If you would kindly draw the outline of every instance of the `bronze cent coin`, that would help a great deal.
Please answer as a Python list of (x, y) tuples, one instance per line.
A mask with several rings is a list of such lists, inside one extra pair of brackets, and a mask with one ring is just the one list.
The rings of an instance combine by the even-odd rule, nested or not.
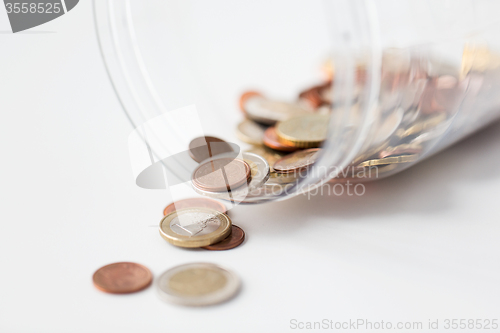
[(276, 172), (281, 173), (290, 173), (297, 172), (310, 166), (315, 163), (315, 162), (318, 157), (318, 152), (322, 149), (316, 148), (312, 149), (309, 149), (296, 152), (292, 154), (287, 155), (281, 159), (276, 162), (273, 167)]
[(219, 158), (204, 163), (197, 167), (193, 173), (192, 180), (193, 186), (201, 190), (216, 192), (234, 189), (246, 183), (250, 176), (250, 166), (244, 161), (240, 159), (224, 158)]
[(218, 211), (222, 213), (226, 213), (227, 212), (226, 208), (223, 204), (218, 201), (212, 199), (206, 198), (188, 198), (181, 200), (177, 201), (170, 204), (165, 208), (163, 213), (165, 217), (167, 215), (170, 213), (180, 209), (189, 208), (197, 208), (195, 207), (204, 208), (210, 208)]
[(96, 271), (93, 276), (93, 282), (96, 288), (107, 293), (121, 294), (137, 292), (145, 288), (151, 284), (152, 278), (152, 274), (149, 269), (142, 265), (130, 262), (119, 262), (104, 266)]
[(299, 99), (307, 101), (312, 108), (316, 109), (323, 105), (328, 105), (332, 103), (328, 98), (328, 94), (330, 91), (332, 85), (331, 81), (320, 85), (315, 86), (304, 91), (299, 94)]
[(264, 145), (270, 148), (281, 151), (291, 152), (295, 151), (300, 148), (289, 145), (284, 144), (278, 141), (278, 137), (276, 133), (275, 127), (269, 127), (264, 133), (264, 137), (263, 139)]
[(232, 226), (232, 230), (230, 235), (223, 240), (217, 243), (208, 246), (202, 247), (205, 249), (215, 251), (227, 250), (232, 249), (240, 245), (244, 241), (245, 237), (245, 232), (240, 227), (233, 225)]
[(202, 136), (204, 137), (199, 137), (192, 140), (189, 145), (189, 154), (195, 161), (199, 163), (207, 159), (220, 154), (234, 151), (230, 144), (223, 140), (215, 137), (209, 136)]

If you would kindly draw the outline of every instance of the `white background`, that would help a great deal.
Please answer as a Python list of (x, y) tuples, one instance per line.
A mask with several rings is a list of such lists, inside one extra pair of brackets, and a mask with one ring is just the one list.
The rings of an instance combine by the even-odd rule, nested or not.
[[(500, 125), (496, 124), (436, 156), (396, 176), (367, 185), (366, 194), (361, 197), (299, 197), (283, 202), (237, 208), (231, 211), (232, 220), (247, 232), (247, 240), (240, 248), (224, 252), (185, 250), (170, 246), (158, 234), (156, 226), (169, 199), (167, 192), (141, 189), (135, 186), (129, 162), (127, 140), (132, 128), (125, 117), (110, 86), (99, 52), (93, 25), (90, 1), (83, 1), (67, 15), (24, 33), (10, 34), (6, 13), (0, 9), (1, 51), (0, 73), (1, 119), (0, 124), (2, 225), (0, 235), (0, 332), (289, 332), (292, 318), (302, 322), (328, 320), (338, 321), (362, 319), (388, 322), (422, 321), (427, 328), (428, 319), (439, 320), (442, 332), (445, 319), (500, 319), (500, 241), (499, 189), (500, 185)], [(92, 286), (91, 275), (102, 265), (119, 261), (134, 261), (144, 264), (157, 276), (172, 266), (189, 262), (206, 261), (223, 265), (235, 271), (242, 278), (243, 290), (229, 303), (206, 308), (184, 308), (161, 302), (153, 287), (134, 295), (116, 296), (99, 292)]]

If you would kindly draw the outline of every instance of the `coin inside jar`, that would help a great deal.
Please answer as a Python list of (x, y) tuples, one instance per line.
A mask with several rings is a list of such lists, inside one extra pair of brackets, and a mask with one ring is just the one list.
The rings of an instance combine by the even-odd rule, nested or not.
[(243, 104), (243, 108), (245, 111), (248, 118), (263, 124), (272, 125), (279, 121), (282, 121), (294, 116), (308, 113), (309, 112), (298, 104), (279, 101), (271, 100), (259, 95), (254, 95), (247, 98)]
[(217, 155), (222, 153), (233, 152), (234, 150), (229, 143), (221, 139), (215, 137), (209, 136), (203, 136), (194, 139), (190, 142), (189, 147), (189, 154), (195, 161), (199, 163), (209, 158)]
[(276, 133), (278, 137), (278, 141), (282, 144), (302, 148), (311, 148), (318, 147), (326, 139), (329, 120), (330, 119), (329, 115), (315, 114), (305, 115), (294, 117), (284, 121), (280, 122), (276, 125)]
[(264, 126), (258, 124), (248, 119), (246, 119), (237, 125), (237, 135), (239, 139), (247, 143), (255, 145), (259, 145), (263, 144), (263, 139), (265, 130)]
[(152, 275), (149, 269), (142, 265), (130, 262), (120, 262), (107, 265), (102, 267), (95, 272), (93, 276), (93, 282), (96, 288), (105, 292), (118, 294), (131, 293), (139, 291), (149, 286), (152, 280)]
[(274, 170), (272, 167), (276, 161), (282, 158), (285, 154), (284, 152), (279, 152), (275, 150), (262, 146), (253, 146), (253, 147), (245, 151), (246, 152), (253, 153), (262, 157), (266, 160), (270, 167), (270, 171), (273, 172)]
[(230, 235), (223, 240), (217, 243), (204, 247), (203, 248), (208, 250), (215, 251), (219, 251), (232, 249), (242, 244), (245, 238), (245, 232), (239, 226), (232, 225), (232, 230)]
[(203, 208), (210, 208), (218, 211), (222, 213), (226, 213), (227, 211), (225, 206), (220, 202), (212, 199), (206, 198), (186, 198), (188, 199), (179, 200), (172, 203), (167, 206), (164, 210), (164, 216), (165, 216), (174, 211), (179, 209), (200, 207)]
[(281, 159), (276, 162), (273, 167), (276, 172), (281, 173), (291, 173), (298, 172), (314, 164), (317, 159), (319, 155), (318, 154), (321, 149), (317, 148), (313, 149), (309, 149), (300, 151), (287, 155)]
[(160, 235), (168, 242), (179, 247), (186, 247), (190, 248), (206, 246), (219, 242), (228, 236), (231, 232), (231, 220), (227, 215), (212, 209), (206, 208), (185, 208), (173, 212), (167, 215), (161, 220), (159, 228)]
[[(331, 92), (329, 90), (331, 87), (331, 82), (327, 82), (327, 83), (312, 87), (304, 91), (299, 94), (299, 99), (306, 101), (313, 109), (316, 109), (323, 105), (327, 104), (331, 104), (331, 101), (326, 99), (330, 96), (327, 94)], [(327, 91), (327, 93), (324, 92)]]
[[(247, 152), (243, 152), (241, 156), (246, 163), (250, 166), (251, 176), (247, 185), (244, 185), (230, 191), (217, 192), (195, 188), (198, 193), (204, 195), (219, 199), (227, 200), (233, 202), (243, 200), (248, 194), (248, 193), (261, 186), (268, 180), (270, 173), (270, 167), (265, 158), (256, 154)], [(235, 153), (229, 153), (220, 155), (221, 158), (234, 158)]]
[(265, 130), (264, 135), (263, 141), (266, 146), (272, 149), (279, 150), (279, 151), (292, 152), (297, 150), (300, 149), (296, 147), (291, 145), (284, 144), (279, 141), (277, 136), (275, 127), (269, 127), (269, 128)]
[(157, 281), (157, 289), (161, 298), (166, 301), (182, 305), (191, 306), (204, 306), (216, 304), (226, 301), (233, 297), (239, 289), (240, 285), (240, 280), (234, 273), (217, 265), (208, 263), (191, 263), (172, 268), (163, 273)]
[(418, 155), (413, 154), (415, 155), (407, 155), (391, 156), (383, 158), (378, 159), (374, 159), (362, 162), (357, 166), (360, 167), (378, 166), (392, 164), (408, 163), (416, 161), (418, 159)]
[(250, 167), (246, 162), (240, 159), (232, 158), (217, 158), (203, 163), (194, 170), (192, 178), (192, 183), (195, 188), (214, 192), (232, 190), (246, 183), (250, 175)]
[(389, 147), (379, 153), (379, 157), (382, 158), (393, 156), (404, 155), (410, 155), (419, 154), (422, 152), (422, 148), (420, 145), (416, 144), (402, 144), (395, 147)]
[(239, 103), (240, 110), (244, 113), (246, 113), (245, 106), (246, 100), (252, 97), (258, 96), (262, 96), (262, 94), (258, 92), (254, 91), (247, 91), (243, 93), (240, 98)]

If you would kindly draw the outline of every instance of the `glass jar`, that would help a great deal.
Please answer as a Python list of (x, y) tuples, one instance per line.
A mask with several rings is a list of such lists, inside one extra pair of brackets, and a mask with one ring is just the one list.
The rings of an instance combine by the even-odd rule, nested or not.
[[(185, 0), (165, 1), (100, 0), (93, 2), (98, 38), (109, 76), (126, 115), (136, 129), (129, 138), (132, 164), (138, 185), (147, 188), (169, 188), (178, 197), (190, 195), (192, 171), (199, 165), (186, 154), (190, 141), (197, 136), (214, 135), (234, 144), (235, 151), (263, 151), (261, 147), (251, 147), (237, 139), (234, 128), (245, 117), (237, 108), (239, 96), (248, 89), (256, 89), (276, 98), (293, 101), (305, 87), (333, 80), (323, 94), (329, 105), (319, 111), (329, 115), (328, 131), (314, 166), (302, 170), (290, 183), (274, 173), (273, 190), (259, 190), (232, 201), (253, 203), (286, 198), (314, 189), (326, 183), (360, 182), (389, 176), (405, 169), (500, 118), (500, 49), (500, 2), (484, 0), (406, 0), (254, 1), (250, 2)], [(323, 80), (318, 69), (323, 67)], [(228, 199), (227, 193), (217, 198)]]

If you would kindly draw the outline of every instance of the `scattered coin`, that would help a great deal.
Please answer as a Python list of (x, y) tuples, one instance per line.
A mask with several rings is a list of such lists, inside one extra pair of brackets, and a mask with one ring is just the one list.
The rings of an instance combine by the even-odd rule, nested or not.
[(309, 149), (296, 152), (286, 156), (276, 162), (273, 167), (276, 172), (281, 173), (294, 173), (304, 169), (310, 166), (315, 163), (316, 159), (318, 158), (319, 148), (315, 148), (313, 149)]
[(195, 161), (199, 163), (209, 158), (217, 155), (223, 153), (230, 152), (234, 151), (230, 144), (223, 140), (215, 137), (209, 136), (202, 136), (204, 137), (199, 137), (192, 140), (189, 145), (189, 154)]
[(165, 216), (172, 212), (179, 209), (200, 207), (203, 208), (210, 208), (218, 211), (222, 213), (226, 213), (227, 211), (225, 206), (220, 202), (212, 199), (206, 198), (186, 198), (188, 199), (179, 200), (168, 205), (164, 210), (164, 216)]
[(257, 122), (268, 125), (272, 125), (279, 121), (282, 121), (294, 116), (308, 113), (308, 110), (305, 109), (298, 104), (272, 100), (266, 98), (260, 95), (251, 95), (244, 100), (243, 107), (246, 113), (247, 117)]
[(245, 234), (243, 230), (239, 227), (234, 225), (232, 225), (232, 231), (230, 235), (223, 240), (217, 243), (208, 246), (202, 247), (205, 249), (215, 251), (227, 250), (232, 249), (238, 246), (243, 242), (245, 238)]
[(312, 148), (317, 147), (326, 139), (330, 115), (313, 114), (305, 115), (294, 117), (284, 121), (280, 122), (276, 125), (276, 132), (279, 142), (285, 145), (303, 148)]
[(177, 304), (189, 306), (206, 306), (220, 303), (228, 300), (234, 296), (238, 291), (240, 287), (240, 280), (234, 273), (217, 265), (209, 263), (191, 263), (174, 267), (163, 273), (157, 280), (157, 289), (161, 298), (166, 301)]
[(278, 141), (278, 136), (277, 136), (275, 127), (270, 127), (265, 131), (263, 141), (266, 146), (272, 149), (278, 150), (279, 151), (292, 152), (297, 150), (300, 149), (294, 146), (284, 144)]
[(260, 125), (249, 119), (245, 119), (237, 125), (237, 135), (239, 139), (247, 143), (255, 145), (263, 145), (263, 140), (265, 128), (261, 125)]
[(240, 159), (224, 158), (217, 158), (203, 163), (194, 170), (192, 178), (192, 183), (195, 188), (214, 192), (232, 190), (246, 183), (250, 175), (251, 170), (248, 164), (244, 161)]
[(93, 274), (93, 282), (96, 288), (107, 293), (121, 294), (137, 292), (149, 286), (152, 280), (152, 275), (149, 269), (142, 265), (130, 262), (118, 262), (101, 267)]
[(159, 228), (160, 235), (167, 241), (172, 244), (181, 247), (186, 247), (190, 248), (207, 246), (219, 242), (228, 236), (231, 232), (231, 219), (225, 214), (213, 209), (205, 208), (183, 208), (175, 211), (167, 215), (161, 220)]

